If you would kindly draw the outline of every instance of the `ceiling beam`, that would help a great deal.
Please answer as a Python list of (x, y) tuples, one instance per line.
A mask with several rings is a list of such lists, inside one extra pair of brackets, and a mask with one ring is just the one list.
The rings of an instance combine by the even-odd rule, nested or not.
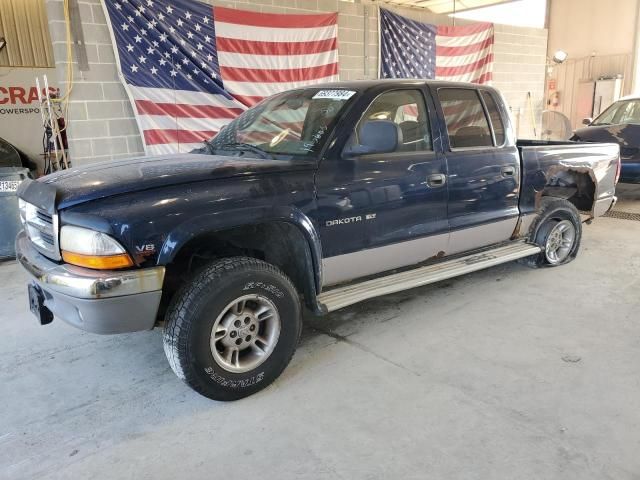
[(437, 14), (448, 14), (456, 12), (468, 11), (495, 5), (510, 3), (517, 0), (384, 0), (381, 3), (404, 7), (426, 9)]

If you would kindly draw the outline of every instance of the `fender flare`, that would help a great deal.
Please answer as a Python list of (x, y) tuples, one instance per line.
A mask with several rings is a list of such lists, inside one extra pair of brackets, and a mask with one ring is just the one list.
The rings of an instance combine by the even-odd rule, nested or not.
[(311, 219), (297, 208), (288, 206), (278, 206), (267, 208), (246, 208), (227, 210), (191, 218), (173, 228), (166, 238), (157, 259), (157, 265), (166, 265), (171, 262), (182, 248), (191, 240), (199, 236), (251, 225), (279, 222), (287, 223), (297, 227), (306, 241), (312, 266), (312, 275), (306, 275), (309, 279), (316, 295), (320, 294), (322, 282), (322, 251), (320, 237)]

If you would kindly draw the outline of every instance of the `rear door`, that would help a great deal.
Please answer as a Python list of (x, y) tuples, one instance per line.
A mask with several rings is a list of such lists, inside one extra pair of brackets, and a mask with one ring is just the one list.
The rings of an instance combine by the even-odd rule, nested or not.
[(325, 209), (330, 205), (334, 213), (333, 218), (322, 218), (321, 231), (324, 251), (324, 284), (331, 284), (420, 262), (445, 251), (448, 242), (446, 160), (434, 150), (432, 123), (429, 118), (436, 108), (426, 89), (417, 86), (384, 91), (371, 100), (356, 125), (355, 131), (347, 143), (358, 142), (358, 131), (366, 120), (390, 120), (398, 126), (400, 140), (396, 151), (383, 154), (370, 154), (348, 159), (340, 158), (323, 160), (318, 177), (318, 204)]
[(514, 231), (519, 217), (520, 161), (518, 151), (512, 139), (508, 138), (505, 115), (498, 106), (500, 101), (491, 90), (460, 87), (439, 87), (434, 93), (439, 100), (440, 115), (443, 119), (448, 139), (444, 146), (448, 169), (448, 218), (451, 231), (447, 254), (462, 252), (508, 240)]

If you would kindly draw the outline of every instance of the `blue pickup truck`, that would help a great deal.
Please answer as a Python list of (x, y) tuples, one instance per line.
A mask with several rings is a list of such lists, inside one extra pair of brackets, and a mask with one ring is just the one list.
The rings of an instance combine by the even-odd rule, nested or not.
[(163, 328), (164, 349), (173, 371), (197, 392), (216, 400), (233, 400), (252, 394), (274, 381), (289, 363), (299, 339), (303, 306), (319, 315), (375, 297), (423, 285), (517, 259), (535, 268), (562, 265), (577, 257), (583, 224), (612, 208), (620, 166), (619, 145), (516, 140), (506, 105), (497, 90), (486, 86), (418, 80), (345, 82), (302, 88), (275, 95), (240, 115), (200, 148), (190, 153), (109, 162), (67, 170), (22, 184), (18, 193), (24, 229), (16, 239), (17, 258), (30, 275), (29, 306), (43, 325), (57, 317), (83, 330), (107, 334)]

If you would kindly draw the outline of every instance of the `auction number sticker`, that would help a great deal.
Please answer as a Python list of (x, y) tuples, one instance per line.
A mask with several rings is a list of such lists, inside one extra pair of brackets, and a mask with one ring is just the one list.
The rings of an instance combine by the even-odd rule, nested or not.
[(17, 191), (18, 188), (21, 182), (22, 181), (0, 181), (0, 192), (13, 192)]
[(324, 99), (343, 100), (347, 100), (353, 96), (357, 92), (349, 90), (339, 90), (321, 90), (315, 94), (312, 98), (315, 99)]

